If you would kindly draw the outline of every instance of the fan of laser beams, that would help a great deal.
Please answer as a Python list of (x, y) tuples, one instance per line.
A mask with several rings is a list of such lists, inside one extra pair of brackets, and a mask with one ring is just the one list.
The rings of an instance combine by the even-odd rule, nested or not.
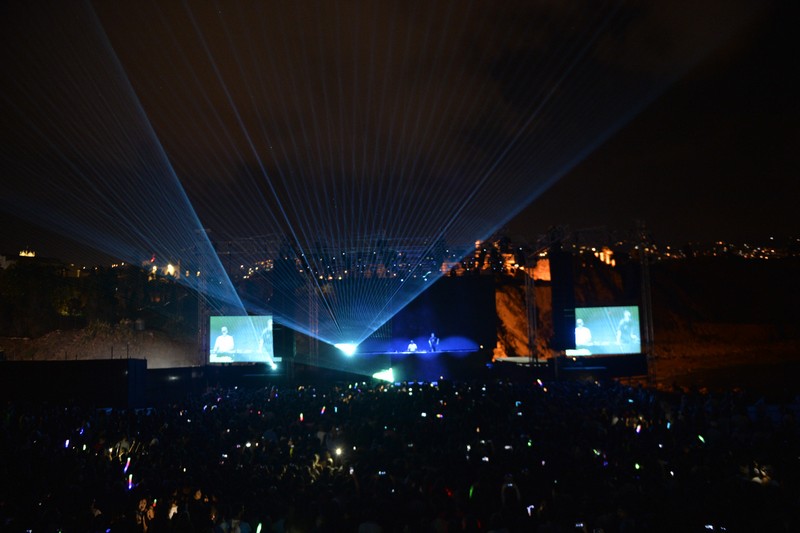
[[(47, 27), (47, 42), (22, 41), (44, 57), (56, 49), (61, 55), (48, 65), (68, 81), (62, 86), (43, 85), (35, 73), (7, 96), (33, 140), (47, 140), (49, 158), (64, 168), (56, 172), (68, 197), (86, 194), (84, 205), (106, 205), (106, 212), (52, 212), (53, 196), (18, 194), (35, 212), (52, 211), (51, 224), (67, 221), (67, 230), (128, 257), (158, 249), (161, 255), (203, 263), (200, 289), (225, 301), (235, 301), (225, 274), (262, 282), (247, 295), (247, 311), (272, 313), (285, 323), (330, 343), (361, 341), (529, 203), (656, 96), (745, 18), (741, 2), (715, 13), (717, 32), (703, 32), (700, 23), (714, 7), (701, 2), (681, 16), (666, 2), (582, 6), (544, 2), (409, 2), (389, 3), (138, 3), (135, 10), (99, 5), (90, 30)], [(212, 241), (236, 243), (255, 235), (274, 235), (256, 248), (236, 247), (218, 261), (209, 259), (211, 242), (198, 237), (199, 228), (210, 228)], [(54, 166), (13, 159), (17, 170), (38, 179)], [(81, 193), (66, 183), (77, 175), (86, 186)], [(47, 122), (50, 111), (63, 117), (54, 128)], [(79, 102), (67, 116), (59, 107)], [(111, 47), (91, 34), (107, 34)], [(82, 205), (76, 196), (66, 205)]]
[[(36, 14), (36, 32), (24, 26), (5, 34), (9, 41), (4, 47), (8, 78), (2, 87), (2, 103), (8, 129), (2, 130), (14, 138), (3, 145), (2, 166), (9, 179), (3, 182), (2, 208), (129, 263), (155, 268), (171, 263), (173, 275), (194, 289), (214, 292), (213, 307), (233, 313), (243, 308), (197, 216), (132, 89), (91, 8), (72, 3)], [(80, 21), (84, 24), (64, 24), (64, 20)]]

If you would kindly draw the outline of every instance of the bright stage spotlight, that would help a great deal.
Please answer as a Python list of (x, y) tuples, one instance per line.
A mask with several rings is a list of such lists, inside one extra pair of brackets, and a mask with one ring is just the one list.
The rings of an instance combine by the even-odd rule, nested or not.
[(345, 355), (350, 356), (354, 355), (357, 349), (357, 345), (352, 343), (337, 343), (333, 345), (338, 349), (342, 351)]
[(390, 369), (380, 371), (372, 375), (373, 378), (383, 380), (392, 383), (396, 380), (394, 378), (393, 368), (388, 368)]

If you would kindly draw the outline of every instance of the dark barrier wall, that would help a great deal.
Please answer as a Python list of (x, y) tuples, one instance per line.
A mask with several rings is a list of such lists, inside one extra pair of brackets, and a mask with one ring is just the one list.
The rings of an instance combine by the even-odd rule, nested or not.
[(593, 380), (620, 377), (631, 377), (647, 375), (648, 371), (647, 357), (643, 354), (635, 354), (631, 355), (621, 355), (606, 357), (581, 357), (577, 358), (561, 357), (557, 360), (558, 370), (555, 376), (559, 379), (571, 380), (576, 379), (588, 379)]
[(10, 361), (0, 362), (0, 396), (5, 400), (47, 402), (69, 405), (76, 404), (97, 407), (144, 407), (146, 403), (146, 385), (147, 363), (145, 359), (123, 359), (119, 360), (56, 361)]

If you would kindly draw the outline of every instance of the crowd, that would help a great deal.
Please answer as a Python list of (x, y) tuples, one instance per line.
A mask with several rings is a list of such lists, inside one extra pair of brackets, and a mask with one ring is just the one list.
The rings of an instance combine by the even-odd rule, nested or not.
[(683, 391), (663, 392), (611, 382), (533, 381), (526, 383), (354, 383), (323, 386), (215, 389), (172, 405), (127, 410), (9, 403), (3, 406), (0, 439), (0, 528), (4, 531), (135, 532), (494, 532), (797, 531), (800, 524), (800, 450), (794, 402), (774, 406), (748, 401), (743, 394), (703, 394)]

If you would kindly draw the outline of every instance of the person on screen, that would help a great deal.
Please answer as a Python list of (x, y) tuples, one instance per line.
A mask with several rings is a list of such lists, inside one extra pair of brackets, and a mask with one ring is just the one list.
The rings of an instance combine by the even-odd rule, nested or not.
[(412, 338), (409, 343), (407, 347), (407, 352), (416, 352), (418, 347), (415, 341)]
[(616, 338), (617, 344), (626, 344), (638, 342), (638, 338), (635, 325), (630, 311), (626, 310), (618, 325), (616, 332)]
[(436, 352), (438, 348), (439, 342), (439, 338), (437, 337), (436, 336), (434, 332), (432, 332), (428, 340), (429, 347), (431, 352)]
[(259, 339), (259, 352), (266, 356), (267, 362), (274, 371), (277, 367), (277, 366), (272, 356), (270, 348), (272, 345), (272, 325), (270, 321), (270, 324), (262, 330)]
[(224, 326), (221, 329), (221, 334), (216, 339), (213, 347), (211, 353), (215, 355), (224, 355), (232, 357), (235, 350), (234, 339), (228, 332), (228, 328)]
[(575, 340), (576, 346), (584, 346), (592, 344), (592, 335), (591, 331), (584, 323), (583, 319), (576, 319), (575, 336)]

